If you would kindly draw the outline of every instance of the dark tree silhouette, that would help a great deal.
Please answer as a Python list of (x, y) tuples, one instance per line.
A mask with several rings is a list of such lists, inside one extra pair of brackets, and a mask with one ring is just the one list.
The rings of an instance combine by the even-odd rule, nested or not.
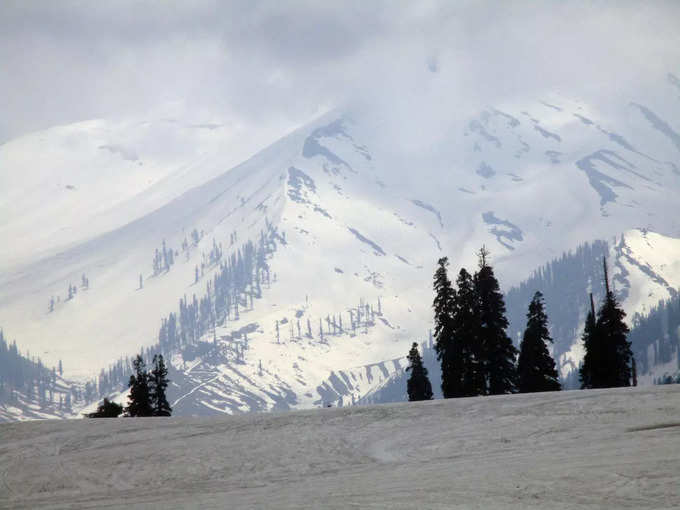
[(134, 373), (130, 377), (129, 383), (130, 393), (128, 399), (128, 406), (126, 409), (127, 416), (134, 417), (143, 417), (152, 416), (153, 412), (150, 396), (149, 385), (149, 376), (146, 370), (145, 362), (141, 356), (138, 354), (133, 363)]
[(602, 259), (606, 292), (604, 301), (598, 313), (595, 322), (594, 305), (591, 303), (591, 311), (587, 320), (583, 338), (585, 351), (584, 361), (580, 371), (582, 388), (601, 388), (629, 386), (633, 383), (632, 358), (631, 343), (626, 339), (630, 328), (624, 323), (625, 313), (620, 307), (614, 294), (609, 285), (606, 259)]
[(166, 391), (169, 381), (167, 377), (168, 371), (165, 365), (163, 356), (160, 354), (154, 356), (153, 361), (154, 367), (149, 378), (149, 382), (150, 398), (154, 416), (171, 416), (172, 410), (166, 396)]
[(608, 278), (606, 260), (603, 261), (606, 293), (604, 302), (598, 314), (597, 331), (601, 337), (600, 341), (603, 347), (605, 367), (602, 380), (596, 382), (596, 387), (615, 387), (630, 386), (632, 377), (631, 364), (632, 353), (630, 343), (627, 339), (629, 329), (624, 320), (626, 314), (619, 305), (615, 296), (608, 283)]
[(463, 268), (459, 273), (456, 283), (457, 289), (455, 294), (453, 318), (454, 344), (453, 348), (456, 359), (453, 364), (453, 371), (458, 385), (455, 391), (457, 396), (467, 396), (484, 395), (486, 391), (486, 384), (484, 376), (483, 354), (480, 341), (480, 326), (479, 305), (475, 289), (473, 276)]
[(557, 391), (561, 389), (554, 361), (547, 348), (547, 343), (552, 343), (548, 328), (548, 318), (544, 310), (543, 296), (540, 292), (536, 292), (529, 306), (527, 317), (527, 323), (520, 349), (518, 365), (518, 388), (520, 393), (551, 391)]
[(479, 334), (485, 361), (485, 369), (488, 393), (492, 395), (511, 393), (516, 390), (516, 373), (515, 360), (517, 351), (506, 333), (508, 322), (505, 316), (505, 306), (503, 297), (497, 280), (492, 269), (487, 260), (489, 253), (483, 246), (479, 253), (479, 270), (475, 277), (475, 287), (479, 302), (480, 326)]
[(435, 329), (434, 327), (435, 347), (437, 357), (441, 364), (442, 380), (442, 391), (444, 398), (458, 397), (460, 384), (459, 374), (454, 367), (455, 354), (454, 347), (453, 315), (455, 300), (455, 292), (447, 274), (448, 258), (444, 257), (438, 260), (438, 267), (435, 273), (433, 286), (435, 294), (435, 298), (433, 304)]
[(579, 370), (579, 375), (582, 389), (593, 388), (593, 381), (601, 379), (599, 372), (602, 367), (602, 356), (597, 329), (596, 315), (592, 293), (590, 295), (590, 310), (587, 316), (582, 337), (582, 340), (585, 352), (583, 362)]
[(409, 365), (405, 370), (412, 372), (407, 382), (407, 390), (409, 401), (414, 401), (431, 400), (433, 395), (430, 381), (429, 381), (427, 368), (423, 365), (423, 361), (418, 349), (418, 345), (414, 342), (408, 355)]
[(87, 418), (115, 418), (119, 416), (123, 413), (123, 406), (104, 398), (103, 402), (100, 404), (95, 412), (87, 414)]

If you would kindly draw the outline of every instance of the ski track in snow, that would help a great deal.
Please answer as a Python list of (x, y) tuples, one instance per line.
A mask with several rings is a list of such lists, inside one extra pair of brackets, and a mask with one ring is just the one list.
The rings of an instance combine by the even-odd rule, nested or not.
[(207, 385), (220, 378), (221, 374), (219, 374), (207, 381), (205, 381), (196, 386), (188, 392), (178, 398), (172, 403), (171, 407), (176, 407), (178, 403), (188, 396), (192, 394), (203, 386)]

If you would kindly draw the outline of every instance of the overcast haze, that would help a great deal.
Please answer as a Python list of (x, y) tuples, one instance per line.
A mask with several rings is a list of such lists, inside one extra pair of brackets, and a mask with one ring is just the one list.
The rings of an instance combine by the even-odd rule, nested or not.
[(397, 115), (436, 126), (439, 112), (462, 112), (493, 101), (512, 101), (515, 96), (539, 96), (555, 91), (572, 97), (604, 99), (619, 95), (630, 101), (652, 81), (663, 80), (668, 72), (680, 73), (680, 2), (415, 2), (235, 1), (147, 2), (131, 1), (90, 2), (4, 1), (0, 6), (0, 141), (57, 124), (99, 117), (158, 112), (236, 120), (247, 125), (295, 126), (326, 110), (353, 102), (362, 105), (386, 105)]

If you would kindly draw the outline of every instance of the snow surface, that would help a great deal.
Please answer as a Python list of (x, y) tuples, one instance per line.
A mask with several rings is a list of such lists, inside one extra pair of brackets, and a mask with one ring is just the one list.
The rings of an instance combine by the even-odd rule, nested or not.
[(0, 424), (0, 508), (191, 508), (424, 508), (433, 509), (468, 508), (492, 509), (521, 508), (551, 509), (640, 508), (670, 509), (680, 507), (677, 473), (680, 469), (680, 386), (670, 386), (454, 399), (437, 401), (225, 417), (75, 420)]

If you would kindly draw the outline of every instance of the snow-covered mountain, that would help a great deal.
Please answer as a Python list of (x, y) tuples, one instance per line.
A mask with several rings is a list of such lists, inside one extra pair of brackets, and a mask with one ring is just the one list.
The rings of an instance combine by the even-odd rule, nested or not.
[[(622, 105), (616, 117), (600, 112), (596, 106), (560, 96), (488, 108), (459, 131), (445, 132), (426, 149), (401, 151), (409, 142), (390, 135), (379, 115), (333, 112), (293, 132), (234, 167), (236, 151), (222, 145), (224, 127), (214, 124), (155, 121), (89, 122), (46, 130), (0, 146), (1, 211), (0, 238), (7, 249), (0, 258), (0, 325), (7, 335), (51, 366), (63, 359), (65, 376), (85, 380), (123, 357), (157, 343), (162, 319), (177, 311), (180, 298), (186, 303), (215, 292), (214, 279), (228, 259), (244, 254), (248, 241), (260, 246), (268, 277), (257, 292), (249, 283), (238, 297), (240, 310), (171, 354), (172, 403), (179, 414), (202, 414), (354, 403), (373, 392), (401, 370), (411, 341), (426, 341), (431, 322), (431, 278), (437, 258), (447, 255), (455, 272), (463, 265), (473, 270), (476, 250), (484, 243), (491, 249), (493, 263), (505, 290), (524, 281), (535, 269), (586, 241), (608, 239), (616, 284), (623, 293), (626, 312), (642, 311), (680, 286), (680, 218), (680, 126), (673, 124), (680, 110), (671, 79), (661, 86), (653, 104), (668, 104), (662, 110), (641, 99)], [(562, 366), (574, 366), (580, 356), (573, 337), (558, 344)], [(157, 252), (173, 260), (159, 262)]]

